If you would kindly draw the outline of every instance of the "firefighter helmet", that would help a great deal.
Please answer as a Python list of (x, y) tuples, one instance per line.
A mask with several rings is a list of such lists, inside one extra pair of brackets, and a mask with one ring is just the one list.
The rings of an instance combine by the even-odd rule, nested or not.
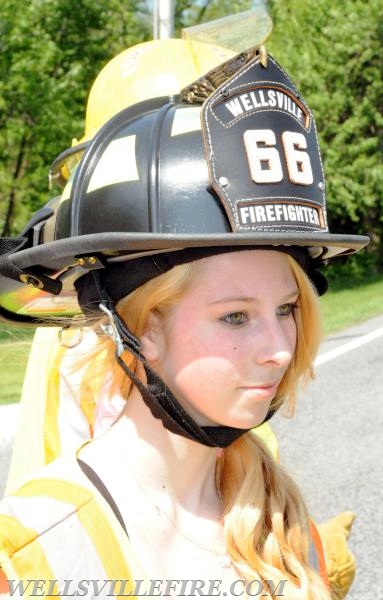
[[(175, 95), (149, 98), (134, 104), (112, 116), (97, 132), (87, 146), (77, 168), (65, 187), (58, 206), (46, 209), (35, 218), (18, 241), (8, 241), (0, 266), (3, 277), (3, 292), (10, 278), (39, 289), (31, 305), (17, 309), (36, 318), (37, 297), (46, 303), (45, 317), (60, 311), (73, 310), (74, 282), (93, 269), (106, 273), (124, 263), (134, 269), (132, 261), (163, 253), (170, 266), (197, 256), (242, 247), (304, 248), (309, 262), (322, 262), (335, 256), (357, 251), (368, 243), (368, 237), (329, 233), (327, 221), (324, 178), (315, 125), (312, 113), (285, 72), (275, 60), (260, 48), (233, 57)], [(49, 294), (56, 296), (56, 309), (52, 304)]]

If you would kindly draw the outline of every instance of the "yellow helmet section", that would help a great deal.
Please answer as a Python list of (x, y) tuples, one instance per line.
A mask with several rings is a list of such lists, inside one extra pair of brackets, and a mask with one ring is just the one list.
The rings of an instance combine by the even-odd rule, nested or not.
[(225, 61), (234, 56), (235, 52), (215, 45), (198, 42), (192, 42), (180, 39), (169, 39), (144, 42), (122, 52), (113, 58), (101, 71), (97, 77), (90, 91), (86, 110), (85, 133), (82, 141), (90, 139), (104, 123), (121, 110), (129, 106), (150, 98), (173, 95), (179, 93), (181, 89)]
[(57, 157), (52, 164), (49, 173), (50, 182), (56, 181), (64, 186), (80, 159), (87, 143), (108, 120), (123, 109), (147, 99), (177, 94), (184, 88), (242, 51), (262, 44), (271, 32), (272, 22), (264, 5), (261, 1), (256, 7), (250, 10), (184, 29), (182, 39), (161, 39), (141, 43), (123, 51), (108, 62), (98, 75), (90, 91), (87, 103), (84, 134), (81, 140), (73, 139), (72, 146)]
[(123, 109), (147, 99), (178, 94), (182, 89), (222, 63), (236, 55), (236, 51), (217, 45), (186, 39), (166, 39), (149, 41), (134, 46), (113, 57), (99, 73), (90, 91), (87, 104), (84, 135), (81, 140), (73, 139), (71, 148), (59, 155), (52, 164), (49, 173), (50, 181), (56, 180), (65, 185), (82, 156), (85, 145), (108, 120)]

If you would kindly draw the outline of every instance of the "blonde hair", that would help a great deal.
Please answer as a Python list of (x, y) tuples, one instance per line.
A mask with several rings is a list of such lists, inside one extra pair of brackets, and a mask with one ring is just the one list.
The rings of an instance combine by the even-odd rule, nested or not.
[[(223, 451), (217, 462), (216, 481), (224, 506), (224, 525), (227, 547), (233, 562), (247, 580), (261, 579), (273, 598), (273, 591), (267, 583), (287, 580), (283, 590), (285, 600), (329, 600), (331, 596), (320, 576), (310, 567), (308, 558), (310, 539), (309, 517), (305, 504), (297, 487), (281, 466), (277, 464), (264, 444), (253, 432), (249, 432)], [(313, 377), (313, 363), (320, 341), (321, 323), (318, 299), (310, 281), (295, 260), (287, 256), (300, 292), (296, 314), (297, 344), (293, 359), (280, 385), (272, 406), (276, 409), (284, 405), (291, 415), (294, 409), (298, 386)], [(138, 337), (142, 334), (150, 312), (155, 310), (163, 314), (176, 304), (198, 275), (198, 262), (177, 266), (140, 287), (118, 303), (117, 309), (131, 331)], [(113, 344), (106, 341), (109, 346), (109, 363), (113, 373), (114, 386), (127, 398), (131, 387), (131, 382), (115, 361)], [(130, 368), (135, 369), (135, 359), (126, 351), (123, 357)]]

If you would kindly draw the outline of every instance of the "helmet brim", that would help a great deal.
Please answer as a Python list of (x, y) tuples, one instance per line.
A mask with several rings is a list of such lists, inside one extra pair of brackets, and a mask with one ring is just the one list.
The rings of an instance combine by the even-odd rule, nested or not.
[(31, 275), (33, 280), (38, 282), (39, 277), (52, 278), (55, 282), (59, 279), (63, 289), (58, 296), (37, 288), (29, 286), (3, 275), (0, 279), (0, 318), (11, 323), (38, 325), (58, 325), (70, 318), (81, 315), (74, 283), (95, 268), (104, 268), (119, 262), (132, 260), (145, 256), (171, 252), (187, 248), (228, 247), (240, 249), (245, 246), (254, 248), (266, 246), (276, 250), (283, 247), (293, 246), (307, 248), (310, 255), (324, 262), (335, 257), (354, 253), (367, 245), (370, 239), (365, 236), (318, 233), (310, 233), (307, 237), (297, 233), (281, 233), (261, 232), (194, 235), (112, 232), (107, 232), (62, 239), (14, 252), (3, 259), (18, 270)]
[(90, 256), (94, 254), (103, 258), (106, 262), (118, 260), (128, 260), (144, 255), (190, 247), (229, 246), (263, 246), (271, 246), (275, 247), (292, 245), (308, 248), (310, 254), (314, 257), (320, 256), (325, 261), (340, 255), (344, 255), (357, 252), (368, 244), (370, 239), (366, 236), (312, 232), (306, 237), (300, 232), (285, 233), (261, 232), (214, 234), (164, 234), (125, 232), (103, 232), (54, 241), (20, 251), (12, 255), (12, 262), (21, 269), (27, 270), (36, 266), (47, 271), (62, 271), (78, 265), (78, 259)]

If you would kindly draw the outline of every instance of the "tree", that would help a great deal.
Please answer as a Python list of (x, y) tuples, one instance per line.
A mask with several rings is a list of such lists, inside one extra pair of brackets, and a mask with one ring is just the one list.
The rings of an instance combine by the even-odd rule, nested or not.
[(267, 46), (287, 69), (315, 114), (327, 177), (327, 194), (331, 228), (335, 231), (371, 235), (372, 242), (368, 252), (376, 255), (378, 268), (383, 269), (383, 171), (382, 167), (383, 151), (383, 87), (381, 83), (383, 68), (383, 24), (381, 18), (381, 4), (379, 0), (349, 0), (345, 3), (335, 3), (328, 0), (272, 0), (270, 4), (275, 27)]
[(0, 206), (2, 217), (2, 235), (6, 236), (19, 231), (24, 225), (28, 216), (47, 200), (47, 172), (53, 158), (68, 146), (72, 137), (81, 137), (86, 99), (90, 86), (96, 75), (109, 58), (129, 45), (148, 38), (151, 32), (145, 9), (145, 3), (137, 1), (129, 3), (129, 10), (123, 8), (122, 2), (112, 0), (107, 3), (91, 0), (32, 0), (26, 3), (21, 0), (9, 0), (0, 4), (0, 157)]

